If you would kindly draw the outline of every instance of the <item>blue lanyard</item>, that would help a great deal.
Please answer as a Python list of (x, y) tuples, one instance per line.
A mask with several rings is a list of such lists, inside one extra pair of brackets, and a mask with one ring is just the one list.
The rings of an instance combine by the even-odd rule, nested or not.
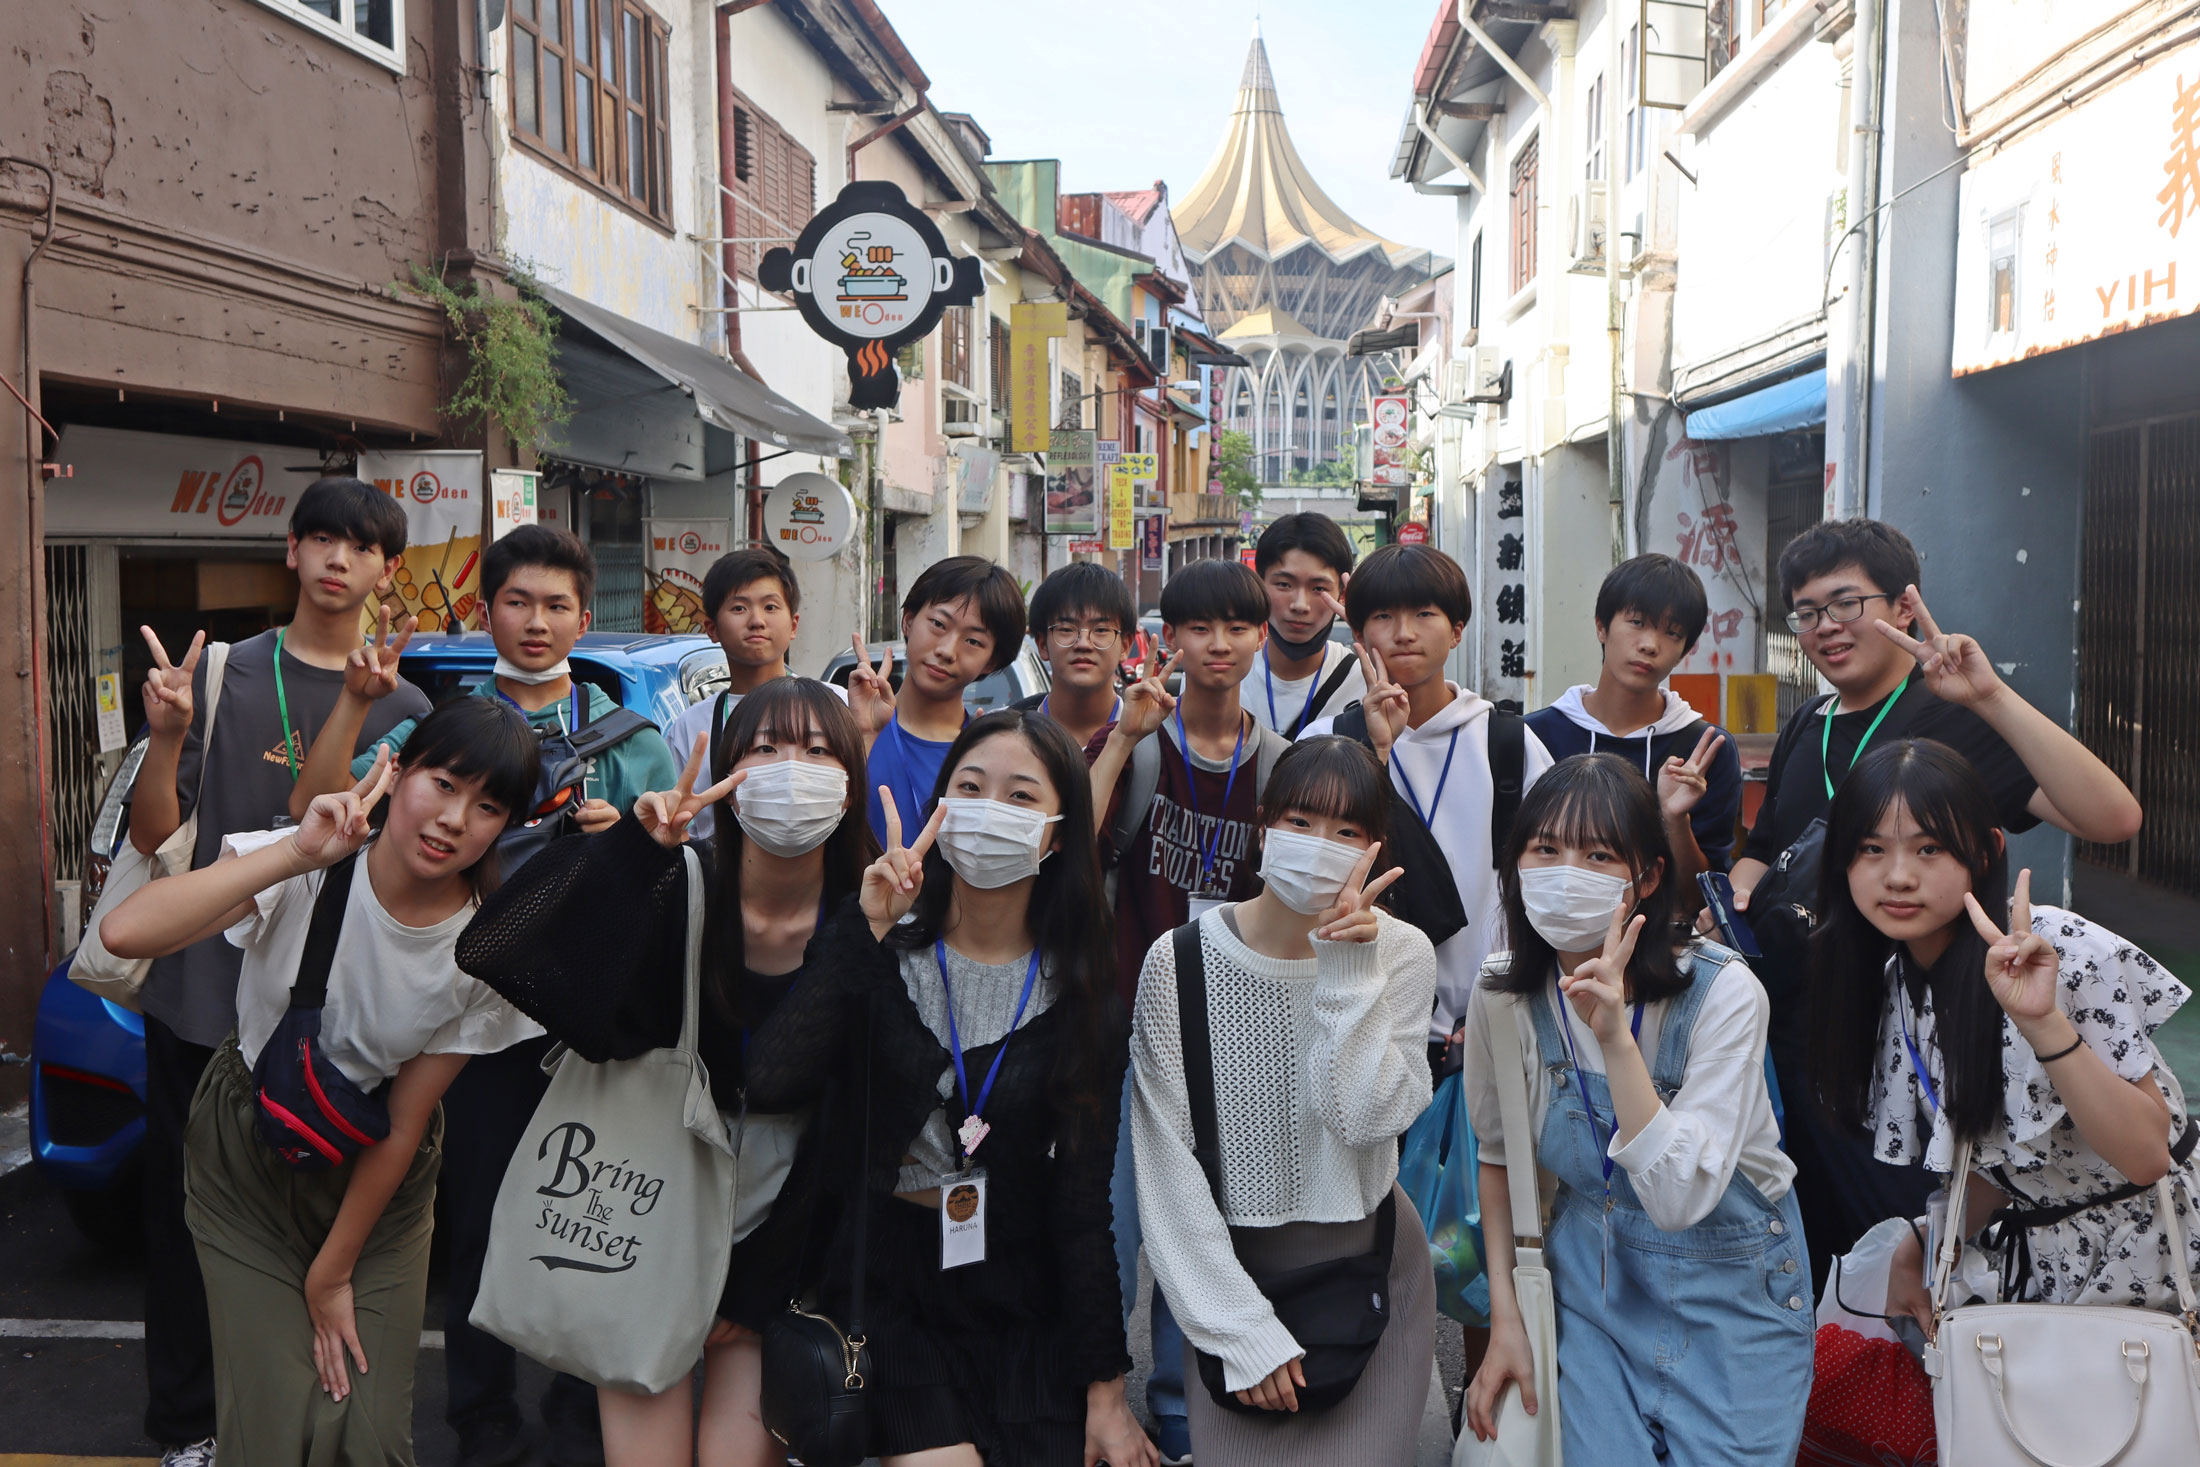
[(1902, 1040), (1912, 1069), (1922, 1088), (1923, 1095), (1936, 1117), (1942, 1109), (1936, 1090), (1911, 1035), (1908, 1020), (1910, 1005), (1908, 990), (1897, 966), (1895, 979), (1897, 1016)]
[[(1225, 787), (1224, 798), (1212, 838), (1205, 843), (1199, 870), (1198, 894), (1207, 891), (1209, 873), (1218, 851), (1221, 835), (1242, 753), (1245, 737), (1245, 725), (1241, 720)], [(1193, 764), (1188, 739), (1185, 733), (1179, 706), (1174, 716), (1180, 745), (1180, 753), (1186, 766), (1188, 789), (1194, 820), (1194, 841), (1198, 841), (1198, 824), (1201, 818), (1197, 793), (1197, 770)]]
[[(943, 939), (935, 938), (935, 954), (946, 1000), (951, 1054), (959, 1092), (964, 1104), (966, 1117), (982, 1120), (982, 1112), (996, 1080), (1010, 1040), (1019, 1028), (1034, 987), (1040, 963), (1040, 950), (1035, 946), (1031, 956), (1018, 1004), (1008, 1030), (1003, 1036), (974, 1103), (970, 1099), (964, 1056), (954, 1015), (954, 1006)], [(967, 1166), (969, 1152), (965, 1149), (964, 1159)]]
[[(1278, 732), (1286, 732), (1278, 718), (1275, 702), (1273, 670), (1268, 654), (1265, 650), (1262, 657), (1267, 703), (1271, 717), (1270, 727)], [(1302, 729), (1313, 710), (1316, 698), (1319, 692), (1323, 666), (1317, 666), (1308, 679), (1309, 686), (1305, 703), (1293, 726), (1293, 730)]]
[[(571, 723), (562, 731), (569, 734), (584, 723), (581, 698), (582, 692), (580, 683), (574, 679), (571, 689), (572, 713)], [(497, 697), (503, 700), (531, 722), (531, 715), (500, 687), (496, 686), (492, 678), (491, 686)]]
[(1456, 726), (1451, 735), (1433, 799), (1427, 809), (1423, 809), (1412, 783), (1397, 755), (1395, 744), (1390, 754), (1390, 763), (1410, 803), (1424, 825), (1433, 831), (1434, 817), (1439, 810), (1461, 730)]
[[(1556, 1016), (1561, 1034), (1566, 1046), (1593, 1139), (1597, 1142), (1607, 1206), (1610, 1200), (1609, 1183), (1614, 1167), (1606, 1137), (1599, 1136), (1595, 1108), (1590, 1098), (1571, 1032), (1571, 1022), (1566, 1011), (1567, 1001), (1561, 988), (1557, 996), (1558, 1012)], [(1638, 1042), (1645, 1006), (1638, 1000), (1632, 1007), (1631, 1034)], [(1613, 1129), (1616, 1135), (1616, 1104)]]

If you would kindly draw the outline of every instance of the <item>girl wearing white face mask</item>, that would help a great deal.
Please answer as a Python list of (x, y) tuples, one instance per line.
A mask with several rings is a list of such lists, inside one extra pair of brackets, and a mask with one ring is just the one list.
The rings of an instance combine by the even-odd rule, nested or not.
[[(784, 677), (764, 684), (735, 707), (711, 751), (699, 737), (677, 788), (640, 796), (634, 816), (598, 836), (556, 843), (529, 863), (469, 931), (461, 962), (515, 999), (585, 1060), (625, 1058), (678, 1041), (687, 909), (679, 850), (697, 813), (716, 806), (716, 837), (699, 845), (707, 873), (702, 1004), (697, 1045), (716, 1101), (741, 1145), (735, 1236), (715, 1327), (708, 1339), (699, 1425), (688, 1380), (650, 1398), (604, 1389), (599, 1395), (607, 1467), (667, 1467), (699, 1460), (707, 1467), (776, 1467), (786, 1454), (759, 1425), (760, 1329), (785, 1300), (815, 1216), (816, 1197), (800, 1183), (807, 1108), (759, 1102), (746, 1070), (754, 1035), (817, 960), (831, 912), (852, 899), (876, 851), (855, 780), (864, 764), (862, 735), (842, 702), (822, 683)], [(706, 768), (729, 771), (710, 785)]]
[[(1324, 736), (1296, 743), (1276, 764), (1260, 801), (1262, 892), (1249, 901), (1218, 907), (1154, 944), (1145, 959), (1134, 1017), (1132, 1131), (1145, 1250), (1184, 1331), (1192, 1453), (1206, 1467), (1402, 1463), (1414, 1455), (1433, 1353), (1434, 1285), (1424, 1228), (1396, 1183), (1398, 1138), (1429, 1103), (1432, 1085), (1423, 1047), (1437, 979), (1434, 950), (1422, 932), (1372, 905), (1402, 869), (1375, 876), (1392, 793), (1381, 766), (1354, 740)], [(1334, 1322), (1309, 1319), (1274, 1281), (1320, 1265), (1361, 1279), (1380, 1337), (1370, 1354), (1339, 1367)], [(1208, 1145), (1205, 1115), (1218, 1117)]]
[[(1560, 1428), (1566, 1460), (1630, 1466), (1793, 1462), (1813, 1371), (1813, 1292), (1788, 1159), (1782, 1152), (1764, 1068), (1769, 1003), (1753, 972), (1725, 947), (1676, 939), (1671, 857), (1655, 793), (1638, 770), (1613, 754), (1586, 754), (1559, 761), (1525, 795), (1499, 869), (1510, 950), (1489, 958), (1467, 1014), (1464, 1084), (1481, 1160), (1479, 1181), (1492, 1320), (1489, 1349), (1467, 1392), (1466, 1427), (1485, 1440), (1494, 1434), (1500, 1398), (1515, 1389), (1531, 1414), (1554, 1405), (1535, 1398), (1535, 1355), (1553, 1336), (1532, 1331), (1515, 1288), (1508, 1149), (1531, 1144), (1541, 1173), (1557, 1179), (1541, 1231), (1554, 1305)], [(1533, 1133), (1506, 1135), (1498, 1072), (1504, 1065), (1523, 1074)]]

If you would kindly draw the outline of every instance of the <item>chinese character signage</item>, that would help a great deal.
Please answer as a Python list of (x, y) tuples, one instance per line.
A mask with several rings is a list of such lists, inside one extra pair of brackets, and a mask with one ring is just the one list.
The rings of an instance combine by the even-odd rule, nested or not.
[(648, 589), (644, 602), (644, 631), (662, 634), (698, 633), (707, 631), (708, 623), (701, 597), (703, 580), (713, 562), (727, 552), (730, 522), (724, 519), (673, 520), (652, 518), (645, 525), (645, 575)]
[(1134, 482), (1129, 471), (1120, 464), (1109, 470), (1109, 504), (1108, 545), (1111, 550), (1132, 549), (1136, 542), (1134, 511)]
[(1166, 516), (1160, 512), (1152, 512), (1143, 517), (1140, 523), (1142, 569), (1148, 571), (1158, 571), (1163, 568)]
[(1481, 630), (1482, 692), (1492, 700), (1524, 711), (1528, 698), (1530, 623), (1528, 535), (1522, 480), (1506, 476), (1489, 484), (1477, 495), (1478, 511), (1483, 517), (1481, 538), (1487, 557), (1478, 580), (1487, 589), (1491, 610)]
[(1046, 489), (1045, 533), (1092, 538), (1099, 533), (1098, 486), (1094, 431), (1076, 429), (1056, 429), (1050, 435)]
[(1011, 313), (1008, 396), (1011, 414), (1011, 453), (1046, 452), (1050, 443), (1050, 395), (1049, 340), (1068, 335), (1068, 308), (1066, 303), (1014, 304)]
[[(453, 631), (481, 626), (477, 593), (482, 531), (482, 454), (468, 449), (360, 454), (356, 474), (404, 506), (409, 542), (393, 577), (392, 616), (413, 615), (421, 632)], [(372, 601), (362, 609), (363, 624), (372, 626), (378, 606)]]

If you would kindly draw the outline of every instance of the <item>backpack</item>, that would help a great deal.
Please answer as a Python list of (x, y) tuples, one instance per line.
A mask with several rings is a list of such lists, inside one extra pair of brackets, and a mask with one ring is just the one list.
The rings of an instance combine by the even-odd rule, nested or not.
[(579, 831), (578, 812), (585, 799), (585, 781), (597, 759), (638, 732), (657, 728), (651, 720), (629, 709), (619, 707), (599, 718), (592, 718), (586, 684), (574, 681), (571, 721), (567, 728), (538, 729), (540, 763), (535, 798), (528, 818), (509, 827), (495, 846), (506, 880), (553, 840)]

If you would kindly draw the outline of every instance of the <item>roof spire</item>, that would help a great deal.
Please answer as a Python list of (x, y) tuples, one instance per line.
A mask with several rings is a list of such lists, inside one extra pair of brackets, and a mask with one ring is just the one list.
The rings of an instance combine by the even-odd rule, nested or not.
[[(1276, 110), (1275, 85), (1257, 14), (1253, 34), (1241, 80), (1238, 110)], [(1265, 100), (1252, 94), (1267, 93)]]

